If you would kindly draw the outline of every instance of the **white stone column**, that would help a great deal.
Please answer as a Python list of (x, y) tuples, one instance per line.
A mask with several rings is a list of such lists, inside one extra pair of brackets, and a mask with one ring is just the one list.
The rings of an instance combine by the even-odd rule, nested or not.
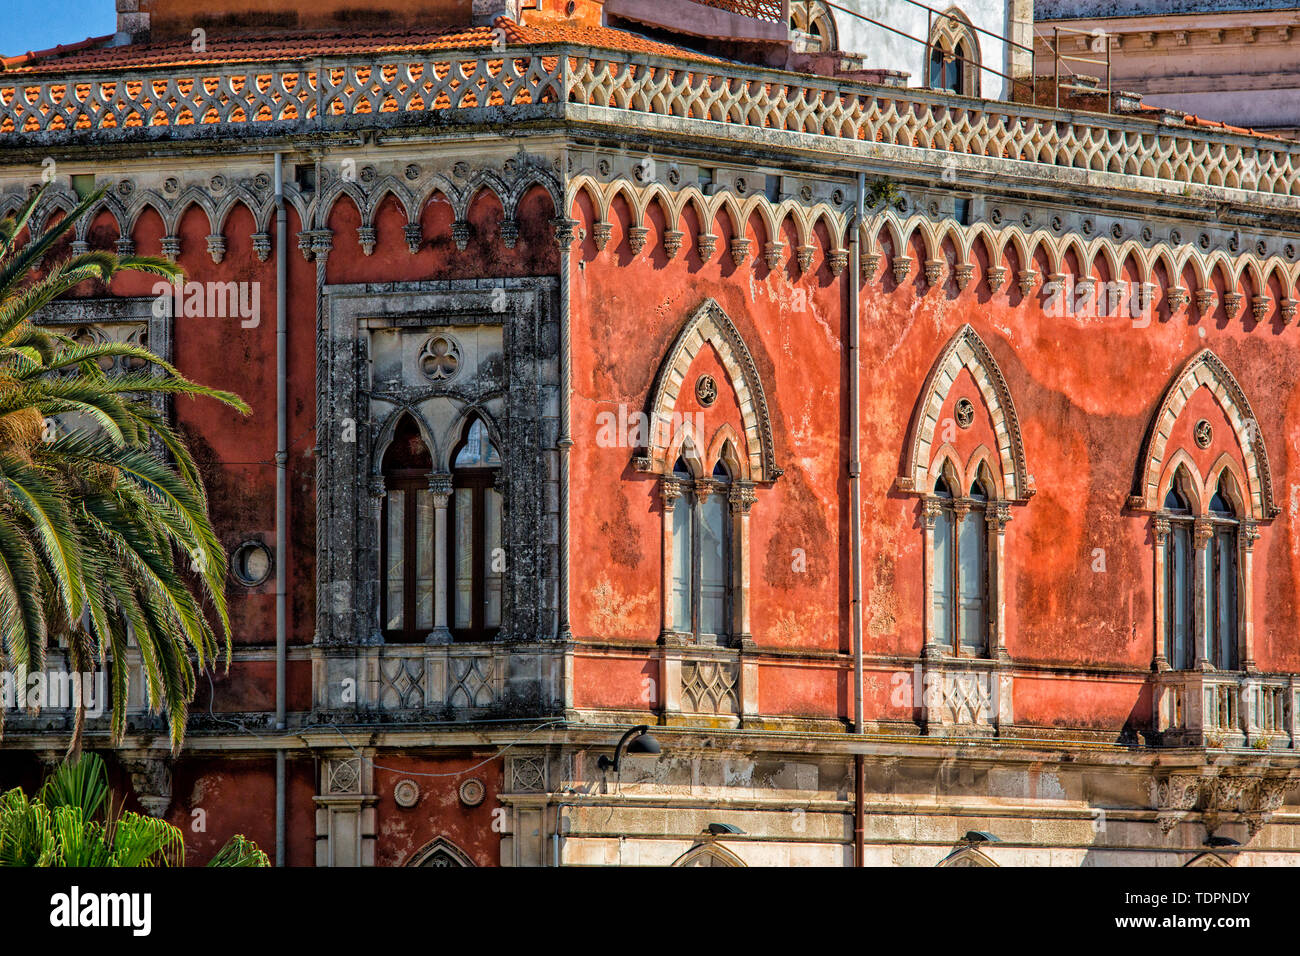
[(1240, 669), (1251, 672), (1258, 670), (1254, 655), (1253, 612), (1253, 544), (1260, 536), (1256, 522), (1248, 518), (1242, 524), (1238, 537), (1239, 554), (1238, 567), (1238, 629)]
[(1195, 650), (1195, 668), (1199, 670), (1211, 670), (1208, 643), (1209, 622), (1208, 617), (1208, 594), (1206, 588), (1210, 557), (1208, 547), (1213, 535), (1213, 527), (1207, 518), (1199, 517), (1194, 521), (1193, 540), (1195, 560), (1194, 565), (1194, 606), (1193, 610)]
[(1153, 666), (1157, 672), (1168, 671), (1170, 667), (1165, 651), (1166, 641), (1166, 631), (1169, 623), (1166, 619), (1166, 609), (1168, 605), (1168, 596), (1166, 592), (1166, 553), (1168, 537), (1171, 530), (1170, 521), (1166, 518), (1155, 518), (1153, 525), (1153, 533), (1155, 541), (1153, 594), (1155, 599), (1153, 639), (1154, 643)]
[(998, 500), (987, 504), (986, 521), (988, 536), (988, 554), (991, 582), (989, 590), (989, 655), (991, 659), (1005, 661), (1010, 657), (1005, 644), (1006, 631), (1005, 554), (1005, 528), (1011, 519), (1010, 502)]
[(751, 629), (749, 512), (756, 499), (753, 485), (748, 482), (734, 482), (728, 495), (732, 524), (731, 575), (732, 605), (732, 635), (731, 642), (734, 647), (752, 649), (754, 644)]
[(452, 637), (448, 624), (448, 505), (452, 492), (452, 478), (448, 475), (437, 474), (429, 476), (429, 484), (434, 510), (433, 549), (434, 553), (434, 628), (426, 639), (426, 643), (437, 644), (452, 643)]

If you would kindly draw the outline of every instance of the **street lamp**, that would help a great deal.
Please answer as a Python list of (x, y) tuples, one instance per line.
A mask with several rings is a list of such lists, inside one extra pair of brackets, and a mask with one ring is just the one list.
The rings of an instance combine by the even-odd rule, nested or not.
[(612, 760), (607, 756), (601, 755), (598, 760), (597, 765), (600, 770), (605, 771), (611, 769), (618, 773), (623, 753), (632, 754), (659, 754), (661, 750), (659, 743), (649, 732), (649, 725), (638, 725), (625, 732), (618, 743)]

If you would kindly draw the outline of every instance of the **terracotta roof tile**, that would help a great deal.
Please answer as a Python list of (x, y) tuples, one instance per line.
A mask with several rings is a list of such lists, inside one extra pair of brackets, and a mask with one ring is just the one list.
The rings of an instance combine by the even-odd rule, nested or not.
[[(58, 48), (35, 55), (11, 58), (3, 75), (80, 72), (148, 68), (174, 68), (198, 65), (310, 59), (319, 56), (368, 56), (450, 50), (490, 49), (497, 37), (494, 27), (480, 26), (438, 30), (306, 32), (269, 35), (264, 33), (209, 30), (206, 52), (193, 52), (189, 37), (163, 42), (83, 49)], [(682, 57), (697, 60), (714, 60), (688, 48), (651, 40), (634, 32), (600, 26), (546, 22), (525, 26), (501, 17), (495, 24), (505, 30), (508, 45), (569, 44), (626, 52)]]

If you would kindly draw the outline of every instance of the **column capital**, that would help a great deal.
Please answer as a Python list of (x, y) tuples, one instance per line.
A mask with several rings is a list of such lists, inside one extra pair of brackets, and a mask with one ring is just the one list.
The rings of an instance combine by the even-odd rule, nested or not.
[(429, 490), (432, 494), (435, 507), (440, 508), (446, 507), (453, 490), (452, 478), (449, 474), (430, 474), (428, 481)]
[(756, 494), (753, 484), (748, 482), (734, 482), (728, 492), (728, 497), (731, 513), (737, 515), (747, 515), (756, 500)]
[(661, 481), (660, 491), (664, 503), (666, 507), (671, 507), (675, 502), (683, 493), (682, 480), (669, 476), (664, 476)]
[(1194, 546), (1197, 550), (1201, 550), (1206, 546), (1213, 536), (1214, 532), (1214, 527), (1208, 518), (1202, 517), (1197, 517), (1194, 522), (1193, 529)]

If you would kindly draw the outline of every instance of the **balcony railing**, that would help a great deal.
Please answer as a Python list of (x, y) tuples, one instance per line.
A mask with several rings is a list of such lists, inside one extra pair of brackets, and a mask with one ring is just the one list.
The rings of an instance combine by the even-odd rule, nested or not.
[(1298, 735), (1297, 716), (1300, 700), (1300, 685), (1295, 677), (1194, 671), (1172, 672), (1157, 675), (1154, 692), (1156, 725), (1165, 743), (1184, 746), (1249, 747), (1261, 750), (1295, 749)]
[(531, 46), (514, 53), (441, 53), (431, 58), (322, 59), (303, 62), (49, 76), (0, 76), (0, 144), (9, 146), (212, 137), (216, 135), (334, 130), (378, 125), (427, 124), (434, 113), (441, 122), (483, 123), (538, 118), (630, 125), (686, 124), (693, 133), (736, 136), (745, 128), (780, 134), (785, 145), (836, 151), (848, 143), (937, 151), (1116, 175), (1285, 196), (1300, 195), (1300, 145), (1258, 139), (1230, 132), (1176, 128), (1145, 119), (1061, 112), (1029, 105), (973, 100), (927, 91), (833, 81), (758, 68), (603, 52), (566, 46)]

